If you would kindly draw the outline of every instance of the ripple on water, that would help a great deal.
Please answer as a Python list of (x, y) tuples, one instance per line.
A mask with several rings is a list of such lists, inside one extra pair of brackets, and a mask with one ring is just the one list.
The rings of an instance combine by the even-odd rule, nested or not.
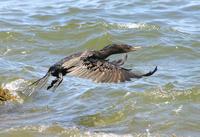
[[(10, 0), (0, 2), (0, 82), (13, 93), (17, 93), (23, 101), (23, 103), (11, 102), (0, 105), (0, 136), (93, 136), (169, 136), (172, 134), (179, 136), (199, 136), (199, 107), (200, 98), (199, 87), (200, 50), (199, 37), (199, 2), (194, 0), (190, 1), (186, 0), (169, 1), (107, 1), (103, 0), (85, 1), (77, 1), (71, 0), (66, 2), (62, 0), (56, 1), (44, 1), (38, 0), (34, 1), (24, 1)], [(87, 49), (100, 49), (111, 43), (125, 43), (133, 45), (140, 45), (144, 48), (136, 52), (130, 53), (125, 68), (147, 72), (158, 65), (158, 71), (151, 77), (141, 79), (119, 84), (96, 84), (89, 80), (72, 77), (65, 77), (64, 81), (56, 92), (47, 91), (43, 89), (28, 97), (21, 95), (19, 90), (25, 85), (44, 75), (50, 66), (63, 57), (74, 52), (81, 51)], [(120, 56), (112, 56), (110, 60), (122, 57)]]
[[(35, 98), (34, 104), (39, 104), (36, 102), (44, 102), (42, 98), (49, 98), (48, 105), (49, 109), (39, 108), (45, 106), (43, 105), (36, 107), (36, 111), (31, 106), (32, 103), (26, 100), (24, 104), (27, 108), (23, 110), (30, 114), (27, 114), (14, 120), (20, 122), (20, 118), (26, 117), (28, 119), (32, 118), (36, 121), (40, 120), (42, 118), (53, 119), (60, 122), (58, 123), (66, 125), (61, 120), (67, 121), (66, 116), (71, 118), (71, 122), (77, 127), (84, 128), (83, 132), (79, 131), (82, 136), (88, 128), (92, 131), (108, 132), (109, 131), (121, 134), (132, 133), (132, 134), (139, 133), (137, 134), (144, 133), (148, 130), (151, 135), (151, 132), (157, 133), (157, 131), (167, 131), (176, 125), (180, 128), (185, 128), (187, 124), (181, 124), (180, 120), (186, 116), (188, 112), (194, 112), (191, 114), (194, 118), (185, 119), (184, 122), (188, 123), (193, 122), (192, 126), (194, 131), (198, 129), (198, 123), (195, 119), (198, 109), (193, 109), (194, 107), (190, 107), (193, 103), (198, 103), (199, 101), (200, 92), (198, 87), (186, 90), (178, 90), (171, 82), (166, 85), (156, 89), (150, 89), (143, 92), (134, 92), (118, 88), (110, 86), (109, 87), (101, 85), (101, 86), (94, 85), (93, 88), (87, 88), (83, 91), (79, 92), (82, 86), (79, 84), (79, 90), (77, 89), (78, 94), (74, 95), (73, 93), (77, 91), (72, 88), (77, 86), (76, 84), (71, 86), (72, 91), (68, 90), (67, 92), (57, 91), (54, 96), (39, 97), (32, 97)], [(40, 126), (32, 126), (13, 128), (15, 130), (8, 130), (10, 134), (18, 134), (22, 132), (25, 134), (32, 131), (36, 134), (44, 133), (48, 135), (49, 127), (45, 125), (43, 131)], [(6, 87), (12, 90), (16, 90), (24, 81), (22, 80), (18, 80), (7, 84)], [(51, 128), (56, 130), (54, 134), (62, 135), (62, 132), (57, 130), (55, 126)], [(37, 115), (42, 115), (39, 119), (33, 117)], [(55, 113), (60, 117), (53, 118)], [(60, 93), (63, 96), (57, 97)], [(141, 127), (148, 127), (146, 130)], [(178, 121), (174, 121), (175, 116)], [(70, 130), (60, 126), (65, 130)], [(0, 134), (4, 135), (5, 131)], [(41, 95), (45, 93), (37, 93)], [(42, 114), (46, 113), (45, 117)], [(128, 127), (124, 126), (128, 124)], [(120, 124), (121, 128), (118, 128)], [(9, 121), (8, 116), (7, 119)]]
[[(87, 131), (82, 131), (82, 130), (75, 127), (69, 128), (62, 127), (62, 126), (58, 124), (54, 124), (52, 125), (45, 125), (31, 126), (27, 126), (18, 128), (8, 129), (8, 130), (1, 133), (1, 135), (6, 137), (8, 136), (10, 137), (19, 136), (23, 137), (28, 136), (48, 136), (58, 136), (63, 137), (67, 136), (80, 137), (78, 136), (85, 137), (119, 137), (122, 135), (112, 134), (114, 133), (109, 133), (97, 132), (99, 133)], [(132, 137), (132, 135), (128, 134), (123, 134), (123, 137)]]

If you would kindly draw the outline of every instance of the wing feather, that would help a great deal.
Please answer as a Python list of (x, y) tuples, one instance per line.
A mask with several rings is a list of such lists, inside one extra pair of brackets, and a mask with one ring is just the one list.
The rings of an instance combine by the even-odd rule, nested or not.
[(140, 75), (136, 74), (133, 72), (118, 65), (116, 65), (111, 62), (105, 61), (107, 60), (95, 59), (90, 60), (88, 59), (85, 63), (84, 60), (80, 60), (80, 63), (77, 63), (78, 65), (71, 69), (69, 74), (72, 75), (84, 78), (90, 79), (96, 82), (107, 83), (117, 83), (131, 80), (131, 78), (141, 78), (142, 76), (146, 76), (146, 74)]
[(97, 75), (98, 71), (99, 70), (92, 70), (86, 77), (90, 79), (92, 79)]
[(112, 73), (112, 74), (109, 81), (108, 82), (110, 83), (115, 82), (116, 84), (116, 81), (115, 81), (118, 77), (118, 73), (117, 68), (114, 68), (111, 73)]
[(124, 75), (123, 75), (121, 70), (118, 70), (119, 75), (117, 80), (118, 84), (120, 82), (124, 82), (125, 80), (125, 79)]
[(79, 77), (85, 77), (86, 73), (88, 73), (88, 70), (84, 68), (79, 69), (81, 70), (78, 74)]
[(114, 80), (115, 83), (121, 82), (121, 72), (118, 68), (117, 71), (117, 75)]
[(104, 70), (103, 72), (101, 72), (100, 76), (99, 76), (95, 78), (95, 82), (100, 83), (104, 77), (105, 77), (106, 73)]

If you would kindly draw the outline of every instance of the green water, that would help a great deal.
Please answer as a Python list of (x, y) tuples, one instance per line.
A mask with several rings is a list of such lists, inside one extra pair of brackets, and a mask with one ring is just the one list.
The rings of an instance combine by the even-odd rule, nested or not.
[[(0, 81), (1, 85), (8, 88), (14, 93), (18, 93), (21, 100), (16, 102), (9, 102), (0, 105), (0, 137), (47, 137), (89, 136), (93, 137), (104, 136), (146, 136), (150, 137), (155, 136), (187, 136), (196, 137), (200, 136), (200, 27), (199, 23), (200, 19), (200, 2), (197, 0), (176, 0), (172, 1), (152, 0), (111, 1), (99, 0), (87, 1), (89, 0), (72, 0), (44, 1), (40, 0), (26, 1), (9, 0), (7, 1), (0, 1)], [(72, 53), (89, 49), (100, 49), (111, 43), (124, 43), (134, 45), (141, 45), (143, 49), (128, 54), (128, 62), (123, 66), (142, 72), (146, 72), (158, 65), (158, 70), (155, 75), (150, 77), (119, 84), (98, 84), (91, 81), (74, 77), (65, 77), (64, 81), (58, 89), (54, 92), (43, 89), (29, 97), (20, 94), (20, 90), (27, 84), (43, 76), (51, 65), (58, 61), (62, 58)], [(113, 56), (112, 59), (119, 58), (124, 55)]]

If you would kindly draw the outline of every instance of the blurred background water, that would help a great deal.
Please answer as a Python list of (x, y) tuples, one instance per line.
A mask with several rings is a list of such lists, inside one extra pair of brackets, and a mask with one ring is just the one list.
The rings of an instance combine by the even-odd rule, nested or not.
[[(20, 0), (9, 0), (5, 1), (0, 1), (0, 81), (1, 85), (20, 95), (22, 101), (16, 102), (9, 102), (0, 105), (0, 136), (5, 137), (19, 137), (72, 136), (162, 136), (187, 136), (198, 137), (200, 133), (200, 38), (200, 4), (199, 0), (131, 0), (120, 1), (114, 0), (109, 1), (103, 0), (66, 0), (49, 1), (37, 0), (32, 1)], [(88, 49), (99, 49), (111, 43), (123, 43), (135, 45), (140, 45), (143, 47), (140, 51), (130, 53), (125, 67), (144, 72), (151, 70), (157, 65), (159, 71), (154, 75), (150, 77), (119, 84), (97, 84), (88, 80), (72, 77), (65, 77), (63, 82), (56, 92), (41, 90), (29, 97), (26, 97), (20, 94), (20, 88), (24, 85), (39, 78), (44, 75), (50, 66), (64, 57), (74, 52), (81, 51)], [(118, 58), (122, 56), (115, 56), (111, 58)]]

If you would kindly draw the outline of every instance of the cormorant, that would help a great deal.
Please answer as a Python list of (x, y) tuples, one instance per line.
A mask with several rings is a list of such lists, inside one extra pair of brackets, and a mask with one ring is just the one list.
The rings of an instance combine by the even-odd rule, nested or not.
[(100, 50), (88, 50), (83, 52), (79, 52), (68, 56), (62, 59), (58, 62), (50, 67), (48, 71), (45, 76), (38, 80), (34, 82), (25, 89), (24, 92), (27, 95), (31, 95), (35, 90), (35, 88), (42, 88), (47, 82), (49, 77), (52, 76), (56, 77), (47, 88), (47, 90), (53, 87), (55, 89), (60, 85), (63, 80), (63, 76), (67, 74), (84, 78), (90, 79), (98, 83), (98, 82), (105, 83), (115, 83), (129, 81), (133, 78), (139, 78), (147, 76), (151, 76), (153, 74), (157, 71), (157, 65), (154, 70), (144, 74), (138, 74), (134, 72), (131, 71), (131, 69), (127, 69), (122, 67), (122, 66), (127, 59), (127, 54), (125, 55), (124, 59), (122, 59), (111, 61), (110, 61), (106, 58), (114, 54), (127, 53), (139, 49), (141, 47), (132, 46), (125, 44), (111, 44), (107, 46)]

